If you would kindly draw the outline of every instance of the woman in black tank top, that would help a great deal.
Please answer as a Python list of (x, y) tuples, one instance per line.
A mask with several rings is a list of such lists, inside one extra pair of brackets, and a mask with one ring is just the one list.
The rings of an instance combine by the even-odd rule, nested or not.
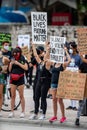
[[(39, 106), (40, 106), (39, 101), (41, 97), (41, 101), (42, 115), (38, 118), (40, 119), (44, 119), (46, 114), (47, 107), (47, 103), (46, 99), (48, 91), (50, 87), (51, 79), (50, 64), (49, 65), (47, 61), (46, 63), (43, 59), (42, 57), (40, 60), (40, 58), (37, 53), (35, 48), (33, 44), (33, 49), (34, 55), (38, 63), (40, 68), (38, 69), (40, 70), (39, 75), (40, 76), (37, 81), (35, 91), (35, 110), (33, 115), (31, 115), (29, 119), (34, 119), (38, 116)], [(44, 57), (45, 53), (44, 54), (44, 55), (42, 54), (41, 53), (41, 57), (43, 56)]]
[(64, 99), (58, 98), (56, 97), (58, 84), (59, 76), (60, 72), (65, 70), (65, 69), (68, 65), (70, 63), (70, 59), (71, 60), (66, 48), (65, 47), (65, 52), (68, 59), (67, 61), (63, 61), (65, 62), (61, 64), (62, 63), (52, 63), (50, 60), (51, 63), (49, 64), (53, 65), (52, 70), (51, 86), (52, 97), (53, 103), (53, 113), (54, 111), (53, 115), (54, 113), (53, 117), (52, 117), (48, 120), (51, 122), (53, 122), (57, 120), (57, 110), (58, 112), (57, 102), (59, 102), (60, 107), (62, 116), (60, 120), (61, 124), (62, 123), (66, 120), (65, 113), (64, 105), (63, 100)]

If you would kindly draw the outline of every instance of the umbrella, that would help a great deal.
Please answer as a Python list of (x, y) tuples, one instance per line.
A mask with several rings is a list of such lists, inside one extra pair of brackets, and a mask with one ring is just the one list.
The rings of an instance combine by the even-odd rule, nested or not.
[(1, 23), (6, 22), (12, 22), (15, 23), (13, 22), (20, 23), (28, 23), (29, 22), (27, 17), (26, 14), (20, 11), (10, 11), (8, 12), (0, 12), (0, 22), (3, 22)]

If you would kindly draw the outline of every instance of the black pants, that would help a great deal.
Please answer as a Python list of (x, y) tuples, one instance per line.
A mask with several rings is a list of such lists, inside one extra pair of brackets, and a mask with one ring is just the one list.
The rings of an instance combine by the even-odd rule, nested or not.
[(48, 91), (50, 87), (51, 79), (50, 78), (46, 78), (42, 80), (40, 80), (38, 81), (35, 89), (35, 114), (37, 114), (39, 110), (39, 101), (41, 97), (41, 105), (43, 113), (44, 114), (46, 114), (47, 106), (47, 101), (46, 100)]

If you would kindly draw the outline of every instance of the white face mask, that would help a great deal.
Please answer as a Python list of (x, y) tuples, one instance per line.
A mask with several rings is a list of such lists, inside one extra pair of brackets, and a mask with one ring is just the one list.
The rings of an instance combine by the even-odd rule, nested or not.
[(9, 50), (9, 46), (4, 46), (4, 49), (8, 51)]
[(71, 49), (69, 49), (69, 53), (72, 54), (73, 54), (73, 50)]
[(85, 55), (83, 55), (83, 58), (85, 58)]

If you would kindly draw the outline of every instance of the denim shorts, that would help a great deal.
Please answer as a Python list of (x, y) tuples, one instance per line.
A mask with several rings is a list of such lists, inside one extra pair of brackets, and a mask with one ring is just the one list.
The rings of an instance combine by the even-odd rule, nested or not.
[(59, 84), (51, 84), (51, 88), (53, 89), (57, 89), (58, 85)]
[(5, 80), (4, 74), (0, 73), (0, 84), (5, 84), (6, 83)]

